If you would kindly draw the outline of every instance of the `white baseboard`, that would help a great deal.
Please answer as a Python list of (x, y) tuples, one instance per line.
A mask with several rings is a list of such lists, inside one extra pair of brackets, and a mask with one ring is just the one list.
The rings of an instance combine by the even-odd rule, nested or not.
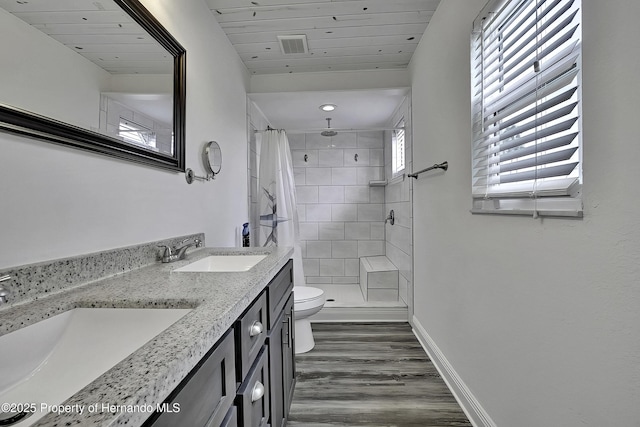
[(322, 310), (309, 320), (312, 322), (408, 322), (408, 311), (407, 307), (325, 307)]
[(495, 423), (483, 408), (460, 377), (417, 319), (414, 316), (411, 323), (413, 327), (413, 331), (441, 376), (454, 396), (474, 427), (496, 427)]

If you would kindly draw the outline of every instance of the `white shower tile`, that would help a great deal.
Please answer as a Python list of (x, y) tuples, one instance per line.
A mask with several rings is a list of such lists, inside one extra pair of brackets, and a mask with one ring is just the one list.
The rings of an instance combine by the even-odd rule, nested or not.
[(330, 184), (335, 185), (355, 185), (357, 182), (357, 168), (353, 167), (342, 167), (338, 168), (331, 168), (331, 180)]
[(302, 149), (306, 148), (305, 143), (305, 134), (288, 134), (287, 137), (289, 144), (290, 148), (293, 149)]
[(376, 241), (370, 240), (372, 241), (358, 241), (358, 257), (377, 256), (384, 255), (384, 241), (380, 240), (381, 241)]
[(344, 194), (344, 186), (319, 186), (319, 203), (344, 203), (345, 199)]
[(353, 259), (345, 259), (345, 276), (358, 276), (359, 274), (359, 261), (358, 257)]
[(344, 276), (344, 259), (320, 259), (319, 262), (320, 276)]
[[(344, 166), (357, 166), (361, 167), (368, 166), (370, 161), (369, 158), (369, 149), (361, 148), (363, 149), (344, 149)], [(357, 154), (357, 160), (354, 158)]]
[(299, 186), (300, 185), (305, 185), (306, 183), (306, 168), (302, 168), (298, 167), (299, 168), (293, 168), (294, 174), (294, 184)]
[(332, 241), (332, 258), (344, 258), (342, 259), (351, 258), (356, 258), (358, 255), (358, 241)]
[(306, 220), (312, 222), (320, 222), (331, 221), (332, 215), (331, 209), (331, 205), (325, 204), (308, 204), (306, 211)]
[(411, 255), (404, 252), (390, 243), (387, 242), (385, 250), (386, 255), (393, 264), (396, 265), (401, 275), (405, 277), (411, 277)]
[(303, 259), (303, 269), (305, 276), (319, 276), (319, 260), (317, 259)]
[(299, 204), (303, 204), (318, 203), (318, 186), (296, 186), (296, 191), (297, 201)]
[(368, 190), (370, 190), (369, 195), (369, 202), (372, 203), (384, 203), (385, 201), (385, 188), (383, 187), (372, 187)]
[(345, 203), (369, 203), (370, 191), (370, 187), (366, 186), (344, 186), (345, 199)]
[[(306, 149), (302, 150), (296, 149), (292, 149), (291, 152), (292, 159), (292, 163), (294, 167), (318, 167), (318, 151)], [(305, 155), (307, 156), (307, 160), (305, 162)]]
[(300, 239), (307, 241), (314, 240), (318, 240), (318, 223), (312, 222), (305, 222), (299, 224)]
[(318, 240), (343, 240), (345, 237), (345, 223), (341, 222), (329, 222), (325, 223), (318, 223)]
[(332, 204), (331, 207), (331, 221), (356, 221), (358, 216), (357, 211), (358, 205), (354, 204)]
[(306, 185), (332, 185), (332, 168), (307, 168), (306, 173)]
[(368, 289), (367, 294), (368, 292), (368, 298), (367, 296), (368, 301), (398, 301), (398, 289)]
[(384, 149), (380, 148), (378, 149), (370, 149), (369, 152), (369, 165), (372, 166), (384, 166), (385, 162), (384, 161)]
[(309, 133), (305, 135), (306, 147), (308, 149), (324, 149), (331, 148), (332, 143), (331, 140), (332, 138), (327, 137), (323, 137), (320, 133)]
[(357, 142), (357, 137), (355, 132), (340, 132), (337, 136), (331, 137), (331, 143), (334, 147), (339, 148), (354, 148), (358, 147)]
[(306, 277), (306, 283), (309, 284), (328, 284), (332, 283), (331, 278), (332, 277)]
[(385, 238), (385, 226), (384, 222), (371, 222), (370, 225), (370, 229), (371, 231), (370, 236), (371, 240), (384, 240)]
[(399, 278), (399, 297), (404, 303), (408, 303), (408, 291), (409, 283), (407, 279), (401, 276)]
[(318, 150), (318, 166), (340, 167), (344, 165), (344, 150), (340, 149), (331, 149), (327, 150)]
[(397, 182), (386, 187), (386, 203), (393, 203), (398, 202), (403, 200), (402, 182)]
[(298, 203), (297, 206), (298, 214), (298, 218), (300, 222), (302, 222), (306, 221), (306, 205)]
[(357, 168), (357, 174), (356, 181), (357, 185), (368, 185), (370, 181), (375, 180), (384, 180), (384, 169), (381, 167), (364, 167), (362, 168)]
[(357, 221), (384, 221), (384, 204), (358, 204), (358, 210)]
[(370, 222), (346, 222), (345, 225), (345, 239), (360, 240), (370, 240), (371, 236), (370, 229)]
[(412, 249), (412, 236), (411, 229), (409, 228), (398, 226), (391, 226), (387, 225), (387, 241), (397, 247), (401, 250), (406, 253), (410, 253)]
[(331, 241), (307, 241), (307, 258), (320, 258), (324, 259), (331, 258)]

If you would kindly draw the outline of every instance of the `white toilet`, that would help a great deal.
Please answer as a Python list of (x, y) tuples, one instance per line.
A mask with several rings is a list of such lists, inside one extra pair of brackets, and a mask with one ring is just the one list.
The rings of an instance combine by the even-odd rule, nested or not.
[(308, 352), (314, 347), (315, 343), (312, 333), (309, 317), (319, 312), (325, 304), (325, 299), (323, 290), (317, 288), (305, 286), (294, 286), (294, 307), (295, 329), (295, 353), (299, 354)]

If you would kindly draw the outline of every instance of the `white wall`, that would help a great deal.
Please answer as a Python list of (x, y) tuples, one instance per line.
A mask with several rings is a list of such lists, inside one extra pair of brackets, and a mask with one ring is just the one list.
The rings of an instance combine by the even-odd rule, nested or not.
[(415, 246), (415, 318), (437, 345), (463, 381), (498, 426), (637, 426), (640, 418), (640, 285), (640, 222), (638, 218), (640, 190), (640, 148), (637, 129), (640, 95), (637, 72), (640, 68), (640, 30), (637, 24), (640, 3), (634, 0), (611, 2), (583, 0), (584, 39), (583, 80), (584, 148), (584, 219), (533, 219), (529, 217), (484, 216), (470, 214), (470, 163), (469, 34), (472, 21), (486, 0), (443, 0), (418, 48), (411, 64), (413, 90), (414, 166), (418, 169), (447, 159), (451, 167), (445, 174), (421, 178), (414, 184)]
[(360, 70), (356, 71), (346, 71), (275, 74), (252, 75), (250, 93), (268, 93), (306, 91), (320, 91), (374, 89), (381, 89), (410, 86), (409, 73), (405, 70)]
[[(209, 10), (201, 0), (142, 0), (145, 5), (187, 50), (187, 104), (186, 108), (187, 166), (203, 175), (200, 151), (205, 142), (213, 139), (220, 143), (224, 159), (221, 174), (212, 182), (187, 185), (183, 174), (167, 172), (0, 132), (2, 151), (0, 158), (0, 237), (0, 268), (64, 257), (204, 231), (208, 246), (230, 246), (235, 244), (235, 228), (247, 220), (246, 155), (246, 89), (248, 85), (248, 73)], [(75, 104), (68, 108), (73, 115), (81, 115), (86, 106)], [(24, 84), (20, 89), (28, 93), (32, 86)]]

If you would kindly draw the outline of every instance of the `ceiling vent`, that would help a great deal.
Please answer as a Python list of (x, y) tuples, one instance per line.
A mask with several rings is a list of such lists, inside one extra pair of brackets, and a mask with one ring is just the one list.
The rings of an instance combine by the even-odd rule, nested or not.
[(282, 52), (286, 55), (299, 54), (304, 54), (308, 53), (308, 48), (306, 35), (286, 35), (282, 36), (277, 36), (279, 41)]

